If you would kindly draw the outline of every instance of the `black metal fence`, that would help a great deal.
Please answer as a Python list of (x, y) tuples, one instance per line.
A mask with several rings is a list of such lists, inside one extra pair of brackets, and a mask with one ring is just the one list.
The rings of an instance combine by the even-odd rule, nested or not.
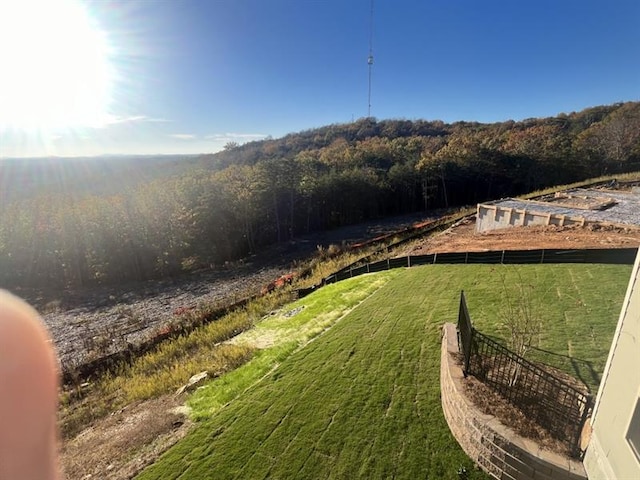
[(619, 249), (579, 249), (575, 250), (559, 249), (527, 250), (509, 250), (480, 252), (442, 253), (394, 258), (357, 266), (352, 265), (340, 270), (325, 278), (323, 284), (333, 283), (339, 281), (366, 273), (377, 272), (394, 268), (433, 264), (541, 264), (578, 263), (633, 264), (638, 250), (637, 248), (621, 248)]
[(470, 374), (487, 385), (520, 410), (530, 419), (545, 429), (550, 435), (564, 444), (575, 458), (580, 458), (583, 453), (580, 448), (580, 434), (593, 405), (591, 396), (557, 377), (543, 368), (526, 360), (495, 341), (474, 329), (467, 308), (464, 293), (461, 294), (458, 324), (459, 345), (463, 356), (464, 370), (465, 376)]
[(458, 342), (460, 349), (463, 354), (463, 370), (466, 377), (469, 370), (469, 363), (471, 354), (474, 331), (469, 313), (467, 307), (464, 292), (461, 292), (458, 322)]

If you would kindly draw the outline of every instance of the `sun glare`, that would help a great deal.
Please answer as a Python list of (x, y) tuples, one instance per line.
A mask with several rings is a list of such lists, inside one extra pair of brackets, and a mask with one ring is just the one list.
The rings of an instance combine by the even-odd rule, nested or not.
[(12, 129), (41, 132), (103, 126), (109, 119), (108, 111), (111, 95), (113, 71), (109, 61), (109, 47), (105, 33), (99, 28), (84, 5), (78, 0), (17, 0), (0, 2), (0, 129)]

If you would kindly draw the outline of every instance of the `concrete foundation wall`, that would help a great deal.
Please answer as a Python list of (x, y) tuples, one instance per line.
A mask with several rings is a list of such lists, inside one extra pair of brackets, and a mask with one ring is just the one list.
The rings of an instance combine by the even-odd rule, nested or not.
[(460, 365), (456, 362), (454, 357), (458, 352), (456, 327), (453, 323), (444, 325), (441, 353), (441, 400), (445, 417), (453, 434), (463, 449), (480, 467), (494, 478), (502, 480), (587, 480), (582, 463), (541, 449), (536, 443), (520, 436), (505, 426), (495, 417), (481, 413), (464, 395), (464, 379)]
[(578, 225), (583, 227), (587, 222), (584, 217), (576, 216), (571, 216), (560, 214), (546, 213), (508, 207), (504, 207), (497, 205), (491, 205), (479, 204), (477, 208), (476, 227), (476, 232), (482, 232), (519, 226), (547, 225), (570, 226)]
[[(560, 202), (513, 199), (505, 199), (485, 204), (479, 204), (477, 212), (477, 231), (481, 232), (515, 226), (540, 225), (582, 225), (590, 223), (635, 227), (640, 226), (640, 195), (628, 192), (581, 189), (576, 189), (563, 192), (569, 197), (574, 197), (580, 200), (584, 205), (573, 205)], [(599, 205), (603, 208), (586, 208), (585, 205)]]

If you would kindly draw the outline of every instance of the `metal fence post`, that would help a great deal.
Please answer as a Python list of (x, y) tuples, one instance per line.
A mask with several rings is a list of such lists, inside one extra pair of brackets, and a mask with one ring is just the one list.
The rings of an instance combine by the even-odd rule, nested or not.
[(474, 330), (472, 326), (466, 305), (466, 303), (463, 290), (461, 291), (460, 300), (458, 324), (459, 340), (459, 346), (462, 351), (464, 360), (464, 365), (463, 372), (466, 377), (469, 372), (469, 370), (471, 351), (471, 347), (473, 340), (473, 336)]

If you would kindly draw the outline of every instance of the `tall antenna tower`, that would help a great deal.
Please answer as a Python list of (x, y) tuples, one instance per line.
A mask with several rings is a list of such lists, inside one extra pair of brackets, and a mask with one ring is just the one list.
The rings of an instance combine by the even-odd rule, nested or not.
[(375, 1), (371, 0), (370, 10), (369, 41), (369, 53), (367, 61), (368, 65), (368, 113), (367, 117), (370, 118), (371, 116), (371, 95), (372, 73), (372, 67), (374, 62), (373, 55), (373, 26), (374, 2)]

